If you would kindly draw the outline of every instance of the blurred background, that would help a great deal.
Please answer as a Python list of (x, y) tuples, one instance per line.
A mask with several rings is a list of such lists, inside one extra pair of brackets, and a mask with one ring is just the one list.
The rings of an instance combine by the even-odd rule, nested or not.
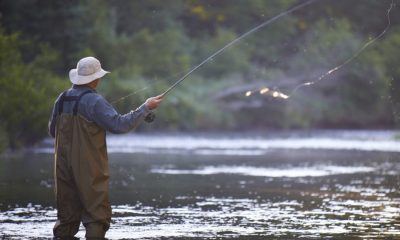
[[(400, 239), (400, 233), (400, 67), (400, 0), (316, 0), (311, 4), (284, 16), (238, 42), (197, 70), (168, 95), (162, 105), (156, 110), (157, 118), (152, 124), (142, 124), (134, 134), (107, 135), (110, 175), (110, 200), (113, 207), (112, 225), (107, 239), (264, 239), (270, 237), (274, 239)], [(0, 154), (0, 239), (51, 239), (56, 215), (53, 187), (54, 141), (47, 136), (47, 123), (55, 100), (60, 93), (71, 86), (68, 73), (82, 57), (95, 56), (100, 60), (103, 68), (112, 72), (101, 80), (98, 90), (119, 112), (124, 113), (140, 106), (147, 98), (161, 93), (209, 56), (245, 32), (298, 4), (306, 2), (302, 0), (130, 0), (0, 0)], [(393, 7), (388, 25), (387, 11), (393, 2)], [(315, 81), (319, 83), (298, 88), (302, 84)], [(78, 237), (83, 238), (85, 229), (81, 226)]]
[[(214, 132), (268, 129), (390, 129), (398, 127), (400, 106), (400, 9), (397, 5), (390, 14), (391, 24), (387, 33), (346, 66), (315, 85), (299, 89), (288, 99), (279, 99), (266, 95), (245, 96), (245, 92), (260, 87), (266, 87), (290, 94), (299, 84), (317, 80), (321, 75), (350, 58), (369, 41), (381, 33), (388, 24), (387, 13), (391, 0), (334, 0), (321, 0), (284, 17), (244, 39), (199, 69), (168, 96), (163, 104), (157, 111), (158, 119), (152, 124), (141, 127), (138, 131), (210, 131)], [(111, 71), (100, 84), (99, 92), (112, 102), (132, 93), (132, 95), (113, 104), (117, 110), (123, 113), (136, 108), (148, 97), (161, 93), (198, 63), (241, 34), (301, 1), (287, 0), (266, 1), (262, 0), (218, 0), (127, 1), (117, 0), (104, 1), (0, 0), (0, 150), (35, 144), (47, 136), (47, 123), (54, 100), (64, 90), (71, 86), (67, 75), (80, 58), (91, 55), (99, 58), (104, 69)]]

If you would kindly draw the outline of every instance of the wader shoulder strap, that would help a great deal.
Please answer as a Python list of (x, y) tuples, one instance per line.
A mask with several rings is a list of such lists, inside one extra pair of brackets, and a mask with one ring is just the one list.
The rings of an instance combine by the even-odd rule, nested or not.
[(63, 111), (63, 106), (65, 101), (69, 102), (74, 101), (75, 103), (73, 110), (73, 114), (76, 115), (78, 111), (79, 102), (82, 96), (88, 93), (91, 93), (95, 91), (89, 90), (86, 91), (77, 96), (66, 96), (66, 92), (68, 91), (64, 91), (59, 100), (58, 105), (58, 114), (61, 114)]
[(82, 93), (78, 96), (77, 95), (77, 100), (74, 101), (76, 101), (73, 109), (73, 115), (76, 115), (77, 114), (80, 100), (85, 94), (91, 93), (94, 91), (90, 90), (88, 90)]

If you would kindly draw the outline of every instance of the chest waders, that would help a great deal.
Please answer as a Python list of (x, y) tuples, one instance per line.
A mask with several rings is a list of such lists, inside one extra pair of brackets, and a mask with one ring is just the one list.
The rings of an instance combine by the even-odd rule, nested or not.
[[(57, 206), (57, 221), (53, 230), (55, 237), (66, 238), (70, 238), (78, 232), (81, 221), (86, 229), (86, 237), (100, 239), (104, 238), (105, 234), (109, 227), (111, 219), (111, 207), (109, 202), (108, 189), (109, 174), (106, 144), (106, 132), (95, 123), (88, 121), (78, 113), (79, 101), (85, 94), (92, 93), (90, 89), (77, 96), (65, 96), (66, 92), (63, 93), (58, 103), (58, 111), (56, 123), (55, 150), (55, 190)], [(64, 102), (74, 102), (73, 111), (72, 113), (63, 112), (63, 108)]]

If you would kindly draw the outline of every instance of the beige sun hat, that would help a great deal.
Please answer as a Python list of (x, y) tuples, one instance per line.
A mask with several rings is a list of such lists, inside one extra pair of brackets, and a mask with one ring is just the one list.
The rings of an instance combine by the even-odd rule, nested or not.
[(69, 73), (69, 76), (70, 80), (73, 84), (80, 85), (86, 84), (104, 76), (106, 74), (111, 72), (107, 71), (106, 71), (101, 68), (101, 66), (100, 61), (93, 57), (86, 57), (79, 60), (79, 61), (76, 69), (71, 69)]

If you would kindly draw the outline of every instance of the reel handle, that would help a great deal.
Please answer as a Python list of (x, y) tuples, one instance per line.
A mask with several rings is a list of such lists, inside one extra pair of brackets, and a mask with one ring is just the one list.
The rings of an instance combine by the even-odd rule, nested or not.
[(155, 113), (154, 112), (150, 112), (144, 119), (145, 122), (150, 123), (154, 121), (156, 117)]

